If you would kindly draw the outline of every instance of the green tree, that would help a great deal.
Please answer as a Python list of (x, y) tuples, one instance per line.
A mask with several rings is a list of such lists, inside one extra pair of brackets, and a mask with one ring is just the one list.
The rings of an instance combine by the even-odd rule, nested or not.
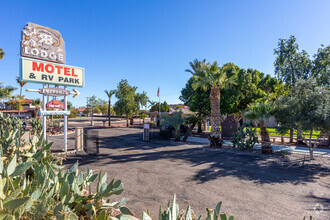
[(145, 92), (141, 93), (136, 93), (137, 87), (130, 86), (127, 80), (126, 79), (122, 79), (119, 83), (115, 94), (118, 100), (115, 104), (114, 109), (117, 114), (121, 115), (125, 114), (126, 118), (126, 124), (128, 128), (128, 122), (130, 116), (131, 118), (131, 124), (133, 124), (133, 114), (137, 112), (141, 107), (146, 106), (148, 102), (148, 98)]
[(87, 107), (90, 112), (91, 110), (91, 123), (92, 127), (94, 125), (93, 116), (95, 112), (100, 112), (98, 104), (98, 101), (95, 95), (91, 96), (93, 97), (88, 97), (87, 102), (87, 106), (85, 107)]
[(23, 87), (27, 84), (27, 82), (21, 81), (19, 77), (16, 77), (16, 80), (19, 85), (20, 85), (20, 96), (19, 94), (20, 99), (18, 100), (19, 104), (18, 113), (18, 117), (20, 117), (21, 103), (22, 95), (22, 91)]
[[(278, 97), (286, 93), (289, 89), (281, 82), (275, 78), (253, 69), (243, 69), (231, 63), (224, 64), (223, 71), (231, 78), (234, 83), (226, 85), (220, 92), (221, 93), (220, 102), (221, 111), (222, 115), (230, 115), (239, 113), (247, 110), (249, 105), (259, 99), (265, 99), (274, 100)], [(185, 87), (181, 91), (180, 99), (185, 103), (183, 104), (190, 106), (190, 110), (197, 113), (198, 117), (203, 117), (209, 115), (210, 111), (209, 89), (207, 90), (203, 90), (199, 88), (195, 90), (191, 87), (196, 77), (192, 76), (188, 81)]]
[(308, 54), (303, 50), (299, 53), (299, 47), (296, 42), (296, 38), (292, 35), (289, 39), (279, 39), (278, 47), (274, 51), (275, 56), (276, 54), (276, 59), (274, 63), (275, 67), (275, 72), (276, 76), (284, 82), (291, 87), (296, 85), (296, 82), (301, 78), (307, 79), (311, 75), (312, 63), (310, 59)]
[(0, 50), (0, 59), (4, 59), (3, 58), (5, 55), (5, 53), (1, 47)]
[[(195, 80), (195, 76), (197, 72), (202, 70), (202, 66), (206, 64), (206, 60), (204, 58), (201, 62), (197, 59), (196, 58), (193, 62), (189, 62), (190, 68), (191, 69), (186, 69), (185, 71), (190, 73), (193, 75), (192, 76), (188, 81), (185, 88), (182, 89), (181, 92), (180, 100), (184, 102), (184, 104), (189, 106), (191, 111), (196, 112), (198, 117), (201, 118), (210, 114), (210, 102), (209, 97), (210, 91), (205, 91), (201, 88), (194, 89), (192, 88), (192, 84)], [(202, 133), (202, 122), (201, 119), (198, 123), (198, 133)]]
[(322, 45), (321, 44), (321, 48), (319, 48), (317, 52), (314, 56), (313, 66), (312, 71), (312, 75), (317, 81), (318, 85), (321, 85), (330, 86), (330, 46), (325, 47)]
[(265, 124), (265, 120), (269, 118), (271, 115), (271, 104), (266, 101), (260, 101), (256, 103), (251, 105), (250, 105), (248, 110), (244, 114), (245, 117), (251, 120), (258, 120), (260, 124), (260, 132), (262, 144), (262, 153), (266, 154), (270, 154), (273, 152), (269, 136), (266, 125)]
[(111, 124), (111, 99), (113, 95), (114, 95), (116, 91), (114, 90), (104, 90), (104, 91), (108, 97), (108, 125), (110, 128)]
[(73, 107), (70, 111), (70, 113), (69, 117), (72, 118), (76, 118), (78, 113), (78, 110), (74, 108)]
[(210, 89), (210, 95), (211, 117), (210, 116), (211, 125), (210, 142), (211, 146), (221, 146), (220, 137), (221, 137), (220, 130), (221, 123), (220, 116), (221, 118), (220, 105), (220, 90), (230, 83), (230, 79), (224, 71), (223, 72), (224, 68), (219, 67), (216, 61), (212, 64), (208, 63), (202, 66), (202, 69), (197, 71), (195, 75), (196, 79), (192, 85), (194, 89), (200, 88), (204, 90)]
[[(308, 80), (301, 79), (297, 81), (297, 85), (291, 89), (291, 92), (287, 95), (280, 98), (276, 101), (275, 116), (280, 116), (279, 121), (283, 120), (282, 116), (287, 113), (290, 113), (290, 120), (286, 121), (285, 122), (292, 126), (300, 126), (303, 130), (310, 131), (310, 138), (307, 144), (309, 146), (310, 154), (310, 158), (313, 159), (313, 151), (317, 144), (316, 142), (312, 143), (312, 137), (313, 133), (316, 129), (320, 129), (325, 134), (330, 135), (330, 90), (328, 86), (318, 86), (316, 79), (312, 78), (306, 79)], [(285, 103), (285, 105), (281, 105)]]
[[(193, 75), (188, 81), (185, 86), (186, 87), (181, 90), (181, 94), (179, 98), (179, 99), (184, 102), (185, 105), (189, 106), (190, 110), (196, 113), (199, 118), (202, 118), (209, 115), (210, 113), (210, 100), (209, 98), (210, 90), (208, 87), (205, 91), (201, 88), (196, 88), (195, 90), (192, 86), (192, 85), (196, 79)], [(198, 123), (198, 128), (197, 132), (200, 133), (202, 132), (202, 123), (201, 119)]]
[[(276, 54), (276, 59), (274, 63), (275, 67), (275, 72), (276, 76), (288, 85), (290, 88), (295, 86), (297, 81), (302, 78), (302, 79), (306, 79), (311, 76), (312, 65), (312, 61), (309, 59), (309, 55), (303, 50), (299, 52), (299, 47), (294, 36), (290, 36), (290, 39), (279, 39), (278, 47), (274, 51), (275, 56)], [(298, 126), (297, 131), (297, 138), (300, 142), (302, 138), (302, 133), (300, 128)], [(293, 142), (293, 130), (290, 130), (290, 142)]]
[[(169, 112), (169, 106), (165, 100), (160, 106), (161, 112)], [(150, 112), (158, 112), (159, 110), (159, 103), (153, 102), (151, 103), (153, 104), (151, 108), (150, 107)]]

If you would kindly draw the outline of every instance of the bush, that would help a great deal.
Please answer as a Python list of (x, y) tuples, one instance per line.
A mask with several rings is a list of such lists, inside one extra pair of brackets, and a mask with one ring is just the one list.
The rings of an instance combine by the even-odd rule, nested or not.
[(170, 135), (171, 136), (169, 131), (167, 130), (160, 130), (159, 135), (160, 139), (162, 140), (166, 140), (170, 139)]
[(73, 108), (73, 109), (70, 110), (70, 113), (69, 118), (76, 118), (78, 113), (78, 110)]
[(156, 122), (152, 121), (151, 121), (147, 123), (151, 124), (150, 125), (150, 128), (154, 128), (158, 126), (157, 125)]
[(247, 127), (245, 128), (245, 132), (244, 130), (244, 126), (239, 127), (239, 131), (235, 133), (233, 133), (232, 140), (233, 146), (234, 148), (237, 146), (239, 150), (249, 150), (253, 149), (254, 146), (257, 142), (258, 144), (258, 139), (255, 135), (255, 134), (251, 127), (251, 129)]

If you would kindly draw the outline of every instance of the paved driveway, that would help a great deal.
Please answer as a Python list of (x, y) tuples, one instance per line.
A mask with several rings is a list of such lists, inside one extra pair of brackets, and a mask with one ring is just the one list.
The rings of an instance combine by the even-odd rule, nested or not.
[[(304, 216), (311, 215), (316, 219), (326, 219), (330, 216), (329, 163), (328, 158), (319, 158), (313, 162), (306, 161), (303, 156), (287, 158), (261, 155), (257, 153), (240, 152), (229, 149), (212, 149), (201, 144), (168, 143), (168, 141), (159, 141), (143, 142), (141, 130), (132, 128), (111, 128), (107, 129), (100, 129), (100, 137), (101, 147), (99, 156), (94, 156), (82, 154), (69, 157), (66, 162), (68, 166), (78, 160), (83, 170), (89, 167), (97, 171), (108, 172), (108, 177), (120, 179), (124, 182), (124, 193), (114, 199), (125, 197), (129, 199), (127, 206), (139, 217), (143, 210), (149, 209), (154, 217), (158, 216), (159, 205), (165, 206), (175, 193), (181, 208), (185, 209), (189, 203), (197, 215), (201, 214), (205, 215), (205, 207), (214, 208), (218, 201), (223, 201), (222, 211), (235, 216), (235, 219), (303, 219)], [(323, 207), (321, 212), (315, 212), (313, 207)]]

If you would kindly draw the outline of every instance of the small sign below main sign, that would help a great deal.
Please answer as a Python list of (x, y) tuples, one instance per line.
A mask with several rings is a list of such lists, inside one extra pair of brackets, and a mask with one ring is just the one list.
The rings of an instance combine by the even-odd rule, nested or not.
[(46, 104), (46, 108), (49, 109), (64, 109), (65, 107), (63, 103), (58, 100), (54, 100), (50, 101), (50, 102)]
[(66, 96), (70, 94), (71, 92), (69, 90), (58, 88), (44, 88), (40, 89), (39, 93), (44, 95), (53, 96)]
[(22, 57), (20, 64), (20, 80), (23, 81), (36, 83), (47, 84), (61, 85), (65, 86), (84, 87), (84, 68), (70, 66), (42, 61), (33, 59), (25, 58)]
[(70, 111), (46, 111), (40, 110), (39, 113), (39, 115), (47, 116), (48, 115), (70, 115)]
[(21, 56), (50, 61), (50, 62), (65, 63), (65, 47), (63, 39), (59, 31), (53, 29), (29, 22), (25, 27), (22, 32), (21, 47)]

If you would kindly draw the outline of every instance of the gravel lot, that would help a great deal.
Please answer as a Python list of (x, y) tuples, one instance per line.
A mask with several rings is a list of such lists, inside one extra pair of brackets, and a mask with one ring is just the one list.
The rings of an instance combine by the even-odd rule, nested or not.
[[(330, 162), (328, 158), (318, 158), (312, 162), (308, 161), (304, 156), (293, 155), (283, 158), (276, 156), (269, 156), (251, 152), (242, 152), (231, 149), (213, 149), (206, 146), (195, 144), (176, 143), (165, 141), (142, 142), (142, 129), (130, 128), (109, 128), (100, 130), (100, 154), (96, 156), (82, 154), (69, 156), (65, 163), (69, 166), (78, 160), (80, 164), (80, 169), (85, 170), (88, 166), (96, 171), (108, 172), (108, 177), (122, 180), (125, 189), (122, 195), (113, 198), (117, 200), (123, 197), (129, 198), (127, 205), (139, 218), (143, 210), (149, 209), (154, 217), (158, 216), (159, 206), (165, 207), (170, 199), (176, 194), (181, 208), (185, 209), (189, 203), (197, 215), (206, 215), (205, 207), (214, 208), (218, 201), (223, 201), (222, 210), (238, 219), (301, 219), (305, 216), (313, 215), (313, 219), (329, 219), (330, 213), (330, 192), (329, 188), (330, 180), (329, 174)], [(56, 142), (62, 141), (61, 137), (52, 137)]]

